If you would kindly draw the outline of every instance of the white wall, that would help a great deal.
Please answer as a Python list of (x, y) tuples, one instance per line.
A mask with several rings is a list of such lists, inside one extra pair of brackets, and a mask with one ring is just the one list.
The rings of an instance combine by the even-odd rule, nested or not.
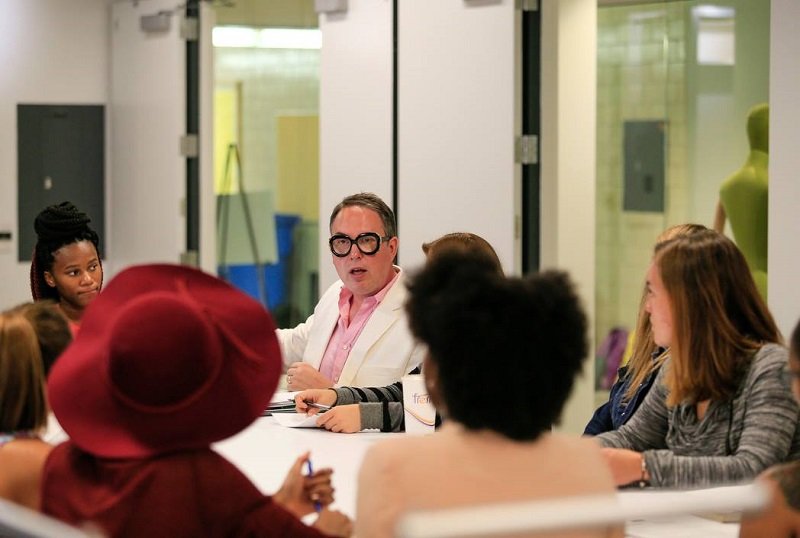
[(479, 234), (494, 246), (507, 272), (518, 273), (514, 227), (520, 204), (516, 195), (520, 166), (514, 163), (514, 140), (521, 112), (515, 102), (517, 63), (515, 44), (519, 23), (513, 0), (504, 0), (490, 3), (418, 0), (404, 0), (399, 3), (398, 142), (399, 235), (404, 246), (400, 261), (405, 267), (421, 264), (425, 258), (419, 246), (448, 232), (467, 231)]
[(107, 78), (109, 62), (108, 9), (106, 0), (31, 0), (15, 2), (2, 2), (0, 10), (0, 63), (2, 70), (0, 77), (0, 230), (12, 232), (13, 240), (0, 242), (0, 279), (4, 284), (0, 289), (0, 309), (31, 299), (29, 285), (29, 263), (17, 263), (18, 220), (17, 209), (17, 127), (16, 108), (19, 103), (34, 104), (58, 103), (63, 104), (106, 104), (108, 99)]
[(800, 315), (800, 256), (798, 246), (798, 233), (800, 229), (800, 211), (797, 204), (800, 199), (800, 154), (797, 149), (800, 145), (800, 101), (797, 96), (800, 88), (800, 35), (797, 31), (797, 22), (800, 18), (800, 3), (795, 0), (772, 0), (771, 6), (770, 71), (770, 170), (768, 268), (768, 302), (781, 331), (788, 338)]
[(320, 234), (320, 292), (324, 291), (336, 278), (327, 241), (329, 237), (328, 225), (331, 209), (346, 195), (364, 191), (374, 192), (392, 206), (392, 4), (390, 0), (350, 0), (347, 13), (320, 16), (320, 27), (323, 37), (320, 76)]
[[(558, 268), (568, 270), (575, 283), (591, 321), (594, 313), (595, 280), (595, 146), (597, 6), (595, 0), (544, 0), (542, 4), (541, 146), (541, 264), (543, 268)], [(594, 362), (588, 359), (584, 365), (584, 374), (578, 381), (562, 418), (562, 430), (581, 434), (594, 408)]]
[(185, 41), (179, 38), (180, 18), (173, 14), (170, 30), (162, 34), (146, 34), (140, 28), (140, 17), (175, 8), (175, 0), (151, 0), (139, 3), (116, 3), (112, 5), (110, 90), (113, 158), (111, 170), (110, 193), (112, 210), (109, 215), (111, 223), (108, 270), (113, 272), (132, 264), (158, 262), (178, 263), (186, 241), (185, 218), (182, 206), (185, 195), (186, 172), (185, 159), (179, 152), (179, 138), (185, 131), (186, 120), (185, 97)]

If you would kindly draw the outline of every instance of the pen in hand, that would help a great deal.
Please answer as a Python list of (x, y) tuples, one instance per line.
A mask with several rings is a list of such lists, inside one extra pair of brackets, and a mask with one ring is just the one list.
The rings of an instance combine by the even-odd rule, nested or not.
[(313, 408), (318, 409), (321, 411), (326, 411), (331, 409), (331, 407), (326, 405), (321, 404), (311, 401), (307, 400), (303, 400), (305, 404), (309, 407)]
[[(313, 467), (310, 458), (306, 460), (308, 472), (308, 476), (311, 477), (313, 476)], [(314, 500), (314, 507), (315, 511), (319, 513), (322, 509), (322, 505), (321, 504), (318, 500)]]

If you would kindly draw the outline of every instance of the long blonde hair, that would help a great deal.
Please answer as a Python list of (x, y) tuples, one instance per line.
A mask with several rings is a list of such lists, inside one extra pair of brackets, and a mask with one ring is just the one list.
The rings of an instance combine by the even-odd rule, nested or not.
[[(654, 359), (653, 356), (658, 348), (653, 339), (650, 317), (645, 308), (647, 296), (647, 288), (645, 283), (642, 292), (634, 337), (634, 341), (626, 375), (630, 381), (627, 389), (623, 397), (623, 401), (629, 401), (636, 393), (641, 383), (666, 360), (667, 352), (662, 353)], [(654, 252), (658, 252), (666, 243), (675, 238), (689, 236), (699, 232), (709, 230), (704, 225), (688, 223), (672, 226), (666, 229), (657, 237)]]
[(34, 328), (25, 316), (18, 312), (8, 312), (0, 314), (0, 431), (7, 433), (19, 431), (38, 430), (46, 425), (48, 408), (46, 401), (44, 378), (44, 368), (37, 338)]

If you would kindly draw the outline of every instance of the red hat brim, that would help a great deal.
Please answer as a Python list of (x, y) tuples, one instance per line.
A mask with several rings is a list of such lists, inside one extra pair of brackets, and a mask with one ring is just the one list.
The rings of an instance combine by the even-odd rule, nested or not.
[[(277, 385), (282, 363), (273, 321), (261, 304), (221, 280), (195, 269), (182, 266), (160, 264), (131, 267), (117, 275), (87, 308), (76, 339), (56, 362), (48, 379), (48, 396), (51, 407), (63, 428), (77, 446), (96, 456), (112, 458), (138, 458), (179, 450), (203, 447), (237, 433), (253, 422), (267, 406)], [(213, 356), (199, 358), (220, 362), (212, 378), (183, 405), (156, 408), (132, 404), (128, 398), (122, 397), (110, 373), (113, 350), (112, 339), (116, 322), (132, 304), (151, 295), (174, 295), (178, 302), (183, 301), (207, 318), (216, 338), (218, 332), (221, 348), (207, 345), (202, 352)], [(170, 319), (148, 319), (147, 327), (155, 327), (160, 334), (135, 334), (144, 343), (153, 338), (170, 338)], [(189, 371), (197, 358), (178, 353), (158, 360), (179, 361), (177, 371)], [(147, 391), (150, 387), (138, 386), (137, 392)], [(129, 333), (137, 328), (127, 320), (126, 326), (133, 326)], [(136, 378), (125, 382), (137, 383)]]

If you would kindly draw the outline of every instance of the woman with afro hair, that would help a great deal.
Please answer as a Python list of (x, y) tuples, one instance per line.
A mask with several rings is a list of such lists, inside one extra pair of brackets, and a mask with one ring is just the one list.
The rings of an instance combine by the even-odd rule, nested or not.
[[(590, 439), (573, 437), (551, 431), (551, 426), (557, 422), (588, 350), (586, 317), (571, 280), (564, 272), (548, 271), (521, 278), (499, 276), (496, 264), (476, 253), (447, 251), (432, 258), (410, 282), (406, 308), (412, 333), (428, 348), (423, 368), (428, 395), (443, 418), (443, 426), (431, 436), (406, 436), (375, 444), (367, 451), (359, 475), (355, 535), (375, 538), (394, 536), (396, 521), (408, 511), (464, 507), (471, 505), (586, 495), (615, 495), (613, 480), (599, 449)], [(584, 538), (622, 536), (621, 529), (609, 528), (570, 534)]]

